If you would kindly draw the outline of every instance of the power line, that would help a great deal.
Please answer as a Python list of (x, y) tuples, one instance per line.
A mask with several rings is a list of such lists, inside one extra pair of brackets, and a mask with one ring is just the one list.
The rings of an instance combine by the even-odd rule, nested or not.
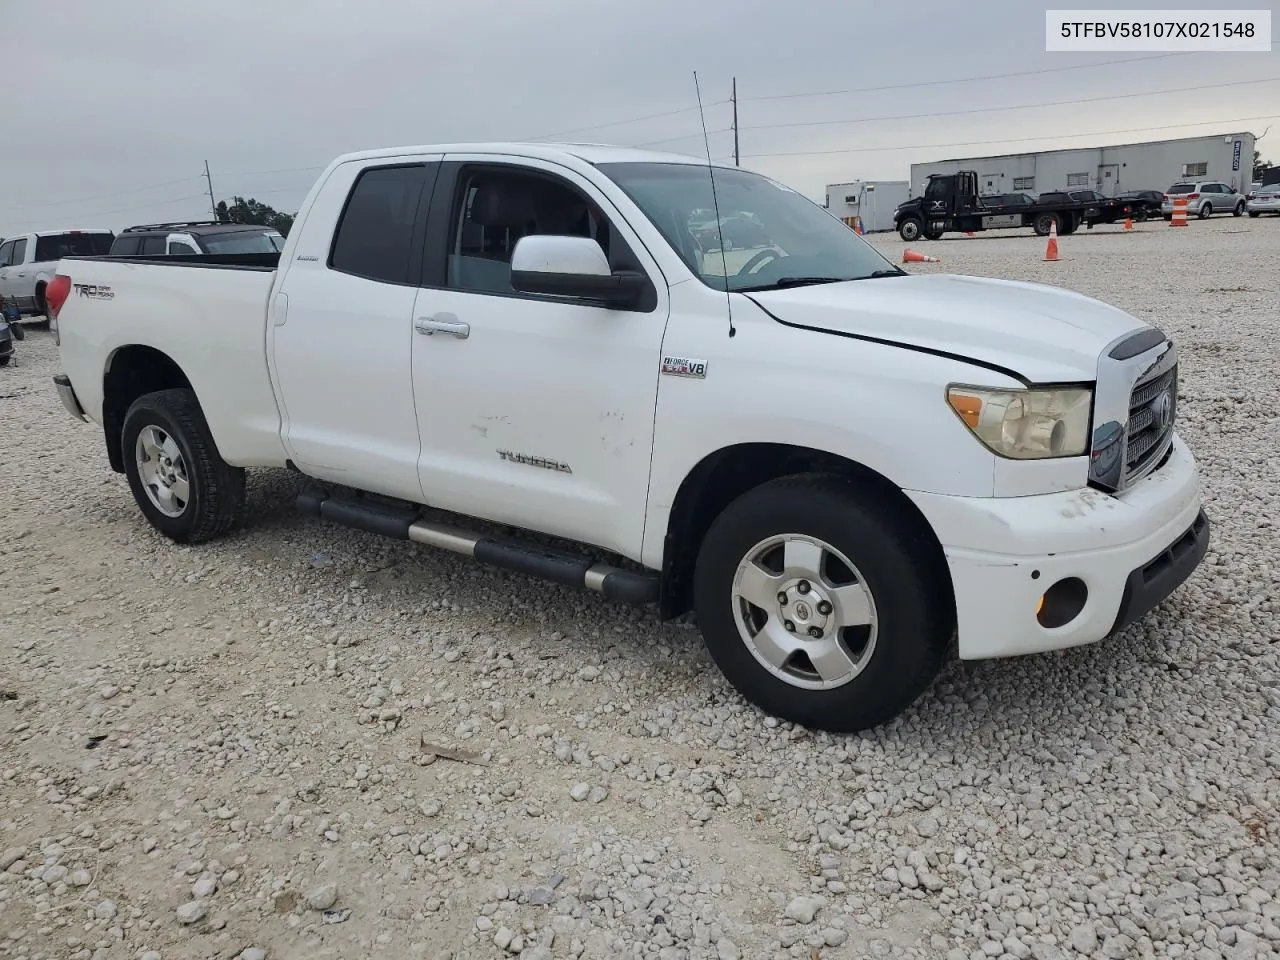
[(1170, 124), (1160, 126), (1116, 129), (1073, 134), (1050, 134), (1004, 139), (987, 139), (945, 143), (899, 144), (881, 147), (862, 147), (812, 151), (794, 151), (743, 155), (749, 159), (779, 157), (800, 157), (893, 151), (1013, 143), (1049, 139), (1057, 140), (1164, 130), (1201, 126), (1215, 126), (1273, 119), (1280, 119), (1280, 115), (1235, 118), (1231, 119)]
[(740, 102), (753, 102), (792, 99), (803, 99), (861, 93), (879, 92), (886, 91), (1031, 76), (1145, 61), (1188, 55), (1205, 51), (1190, 51), (1186, 52), (1163, 53), (1148, 56), (1015, 72), (1000, 74), (942, 80), (918, 81), (898, 84), (837, 90), (768, 95), (738, 98)]
[[(599, 129), (636, 123), (699, 111), (697, 106), (683, 108), (619, 120), (597, 125), (582, 127), (545, 134), (527, 138), (527, 140), (545, 140)], [(715, 106), (727, 104), (727, 99), (706, 104), (709, 106)]]
[[(135, 205), (90, 213), (82, 213), (77, 215), (77, 222), (84, 223), (93, 218), (134, 211), (139, 208)], [(145, 201), (146, 206), (160, 206), (206, 198), (206, 194), (202, 192), (194, 195), (166, 200), (153, 200)], [(31, 221), (19, 222), (19, 225), (43, 222), (41, 219)]]
[(108, 199), (139, 193), (165, 186), (186, 182), (197, 179), (203, 179), (203, 175), (197, 175), (164, 181), (133, 189), (88, 197), (70, 198), (33, 204), (25, 204), (10, 208), (14, 210), (39, 209), (52, 206), (93, 201), (93, 200)]
[(1053, 106), (1081, 104), (1194, 91), (1276, 82), (1280, 77), (1263, 78), (1264, 79), (1231, 82), (1135, 93), (1118, 94), (1095, 97), (1008, 106), (952, 110), (922, 114), (906, 115), (900, 114), (837, 120), (805, 121), (747, 126), (743, 130), (756, 130), (855, 124), (878, 121), (935, 118), (1026, 109), (1034, 109)]
[[(649, 147), (676, 142), (683, 140), (702, 137), (702, 132), (696, 132), (677, 136), (630, 145), (634, 148), (642, 148)], [(732, 127), (728, 127), (710, 131), (710, 136), (733, 132)]]

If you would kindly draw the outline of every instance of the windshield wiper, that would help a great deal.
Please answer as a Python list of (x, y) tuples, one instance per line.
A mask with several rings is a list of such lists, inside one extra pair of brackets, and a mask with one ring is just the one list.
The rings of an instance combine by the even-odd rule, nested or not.
[(735, 292), (752, 292), (801, 286), (840, 282), (844, 282), (850, 279), (845, 277), (810, 276), (784, 277), (770, 283), (756, 286), (737, 288)]
[(865, 277), (858, 279), (874, 279), (897, 276), (908, 276), (907, 272), (896, 267), (888, 269), (880, 269), (872, 272)]

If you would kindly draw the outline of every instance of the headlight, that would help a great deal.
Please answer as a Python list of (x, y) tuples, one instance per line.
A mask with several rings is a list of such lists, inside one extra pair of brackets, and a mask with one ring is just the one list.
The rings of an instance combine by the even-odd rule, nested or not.
[(1092, 389), (1070, 388), (1003, 390), (956, 385), (949, 388), (947, 394), (948, 404), (977, 438), (995, 454), (1012, 459), (1038, 459), (1084, 455), (1088, 451)]

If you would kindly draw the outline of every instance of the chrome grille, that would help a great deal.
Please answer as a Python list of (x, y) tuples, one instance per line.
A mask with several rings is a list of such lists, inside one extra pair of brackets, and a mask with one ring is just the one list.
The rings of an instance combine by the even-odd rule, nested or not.
[(1155, 460), (1167, 450), (1172, 434), (1176, 416), (1177, 364), (1148, 381), (1137, 384), (1131, 394), (1126, 432), (1124, 486), (1149, 470)]

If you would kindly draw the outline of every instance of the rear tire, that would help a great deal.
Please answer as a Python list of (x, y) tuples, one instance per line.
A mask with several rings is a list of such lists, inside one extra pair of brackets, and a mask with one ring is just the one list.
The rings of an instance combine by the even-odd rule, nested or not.
[(1040, 236), (1048, 236), (1054, 223), (1058, 224), (1058, 233), (1062, 234), (1061, 221), (1057, 214), (1051, 213), (1043, 213), (1035, 216), (1033, 225), (1035, 233)]
[(38, 286), (35, 291), (34, 304), (34, 308), (36, 315), (42, 318), (35, 325), (48, 330), (50, 324), (44, 286)]
[(1248, 216), (1252, 218), (1256, 218), (1260, 216), (1260, 212), (1254, 212), (1252, 211), (1248, 213)]
[(694, 576), (694, 602), (697, 621), (712, 658), (736, 690), (759, 708), (784, 720), (835, 732), (853, 732), (881, 725), (897, 717), (931, 685), (945, 658), (955, 621), (949, 579), (938, 545), (919, 519), (866, 487), (842, 477), (785, 477), (754, 488), (731, 503), (714, 521), (700, 548)]
[(125, 416), (121, 436), (125, 472), (136, 502), (151, 525), (175, 542), (192, 544), (213, 540), (231, 529), (241, 516), (245, 501), (245, 471), (228, 465), (219, 454), (194, 392), (189, 389), (170, 389), (144, 395), (132, 404)]
[(1198, 219), (1207, 219), (1212, 215), (1213, 209), (1212, 205), (1209, 203), (1203, 203), (1198, 211)]

